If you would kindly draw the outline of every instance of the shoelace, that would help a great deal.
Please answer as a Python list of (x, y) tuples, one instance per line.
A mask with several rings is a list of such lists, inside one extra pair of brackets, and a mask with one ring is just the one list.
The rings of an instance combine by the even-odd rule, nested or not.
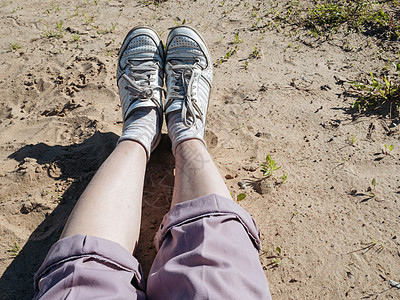
[[(151, 83), (157, 80), (153, 75), (157, 75), (157, 67), (155, 64), (151, 65), (143, 65), (143, 64), (136, 66), (129, 62), (128, 68), (130, 69), (132, 76), (136, 80), (132, 80), (125, 72), (122, 76), (126, 79), (129, 84), (124, 87), (133, 97), (131, 104), (137, 100), (142, 101), (146, 101), (150, 100), (158, 107), (160, 107), (160, 103), (154, 95), (153, 91), (156, 89), (159, 89), (165, 92), (164, 88), (156, 84)], [(139, 81), (140, 79), (141, 81), (139, 85), (134, 81)]]
[(171, 89), (173, 90), (170, 94), (173, 100), (168, 103), (168, 107), (176, 99), (183, 99), (182, 110), (181, 115), (183, 123), (186, 127), (196, 126), (196, 117), (200, 117), (202, 120), (203, 114), (196, 101), (197, 100), (192, 97), (197, 96), (193, 90), (194, 74), (194, 70), (193, 65), (177, 64), (171, 64), (171, 68), (173, 72), (174, 79), (172, 83)]

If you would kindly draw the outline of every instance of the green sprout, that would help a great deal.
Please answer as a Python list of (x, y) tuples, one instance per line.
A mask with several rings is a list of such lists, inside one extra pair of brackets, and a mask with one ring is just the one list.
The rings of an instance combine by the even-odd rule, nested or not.
[(237, 197), (237, 201), (241, 201), (246, 198), (246, 194), (244, 193), (240, 193), (242, 194), (238, 194)]
[(273, 173), (277, 170), (281, 168), (281, 167), (276, 165), (276, 163), (272, 158), (270, 154), (269, 153), (266, 157), (266, 162), (262, 164), (260, 164), (261, 168), (262, 173), (263, 171), (263, 176), (268, 177), (273, 177)]
[(354, 146), (356, 144), (357, 140), (357, 134), (355, 134), (351, 135), (348, 139), (348, 141), (349, 145)]
[(18, 256), (21, 250), (21, 247), (17, 241), (14, 241), (14, 243), (12, 246), (7, 252), (10, 252), (13, 257), (14, 257)]
[(60, 22), (56, 22), (56, 26), (55, 27), (58, 31), (62, 32), (63, 30), (63, 20), (58, 21)]
[(11, 43), (10, 48), (13, 52), (14, 51), (19, 49), (22, 47), (17, 43)]
[(256, 46), (252, 46), (254, 47), (254, 51), (252, 52), (250, 56), (253, 58), (257, 59), (261, 57), (261, 56), (260, 52)]
[(239, 38), (239, 33), (235, 33), (235, 35), (234, 42), (232, 43), (237, 44), (244, 42), (243, 41), (243, 40)]
[(391, 151), (393, 150), (394, 146), (392, 145), (386, 146), (388, 145), (384, 144), (384, 148), (385, 148), (383, 152), (385, 155), (390, 155)]
[(80, 35), (78, 34), (73, 34), (72, 37), (74, 42), (76, 42), (80, 40)]
[(375, 197), (376, 193), (375, 195), (376, 191), (376, 179), (375, 176), (372, 180), (373, 192), (372, 192), (369, 194), (373, 197)]
[(283, 171), (283, 173), (281, 177), (280, 177), (282, 181), (283, 184), (287, 179), (287, 177), (288, 177), (286, 172)]
[(349, 82), (354, 90), (359, 94), (359, 99), (354, 102), (352, 108), (357, 109), (360, 111), (365, 111), (368, 109), (378, 108), (384, 105), (389, 105), (389, 113), (391, 117), (396, 114), (398, 115), (400, 111), (400, 63), (397, 64), (393, 63), (397, 72), (397, 78), (393, 79), (384, 75), (380, 78), (375, 77), (371, 71), (370, 74), (370, 80), (366, 83), (351, 81)]

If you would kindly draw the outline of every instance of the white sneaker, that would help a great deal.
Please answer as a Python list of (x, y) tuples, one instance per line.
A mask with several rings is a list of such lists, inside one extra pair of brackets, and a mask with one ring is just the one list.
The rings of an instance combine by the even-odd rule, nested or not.
[(182, 142), (191, 139), (197, 139), (203, 142), (205, 146), (204, 135), (207, 111), (212, 81), (212, 64), (209, 52), (204, 41), (198, 32), (191, 28), (184, 26), (177, 26), (169, 34), (166, 47), (166, 59), (165, 70), (166, 74), (167, 96), (165, 110), (168, 132), (172, 142), (172, 151), (175, 156), (176, 147)]
[(140, 26), (132, 29), (127, 35), (121, 47), (119, 54), (117, 73), (117, 78), (124, 122), (122, 135), (118, 142), (125, 140), (131, 140), (139, 142), (145, 149), (149, 160), (151, 151), (155, 149), (159, 142), (161, 137), (161, 129), (163, 117), (163, 110), (161, 96), (163, 88), (164, 66), (164, 50), (159, 36), (155, 30), (150, 27), (144, 26)]

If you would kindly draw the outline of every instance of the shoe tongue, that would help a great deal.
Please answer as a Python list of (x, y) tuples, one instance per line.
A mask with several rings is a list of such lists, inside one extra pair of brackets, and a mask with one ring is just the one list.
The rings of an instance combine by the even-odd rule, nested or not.
[(129, 63), (133, 66), (154, 66), (155, 63), (152, 61), (148, 59), (140, 59), (142, 60), (129, 61)]
[(185, 60), (175, 59), (171, 59), (170, 62), (173, 65), (192, 65), (196, 63), (198, 61), (192, 60)]
[(205, 58), (200, 56), (186, 55), (180, 54), (182, 55), (175, 56), (171, 55), (166, 59), (172, 63), (170, 64), (192, 65), (199, 66), (203, 68), (205, 68), (207, 64), (206, 60)]

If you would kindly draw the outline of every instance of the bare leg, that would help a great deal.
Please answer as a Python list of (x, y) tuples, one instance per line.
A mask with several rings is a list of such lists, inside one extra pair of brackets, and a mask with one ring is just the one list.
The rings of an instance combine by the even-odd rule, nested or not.
[(99, 169), (77, 202), (68, 220), (61, 237), (62, 238), (77, 234), (89, 235), (106, 239), (116, 242), (132, 253), (138, 240), (139, 236), (141, 217), (142, 198), (145, 169), (147, 160), (145, 149), (137, 142), (127, 140), (119, 143), (115, 149)]
[(161, 133), (162, 115), (161, 89), (163, 84), (163, 73), (162, 69), (164, 53), (158, 34), (149, 27), (143, 26), (133, 28), (126, 36), (120, 50), (117, 71), (118, 76), (117, 80), (124, 119), (123, 133), (116, 148), (99, 169), (82, 195), (79, 199), (68, 220), (61, 237), (62, 238), (77, 234), (89, 235), (110, 240), (118, 243), (132, 253), (138, 241), (140, 229), (143, 187), (146, 164), (151, 152), (157, 145)]
[(204, 145), (200, 140), (192, 139), (183, 142), (176, 147), (176, 159), (175, 180), (173, 197), (171, 205), (171, 208), (178, 203), (211, 194), (215, 194), (229, 198), (231, 198), (230, 193), (212, 159)]

